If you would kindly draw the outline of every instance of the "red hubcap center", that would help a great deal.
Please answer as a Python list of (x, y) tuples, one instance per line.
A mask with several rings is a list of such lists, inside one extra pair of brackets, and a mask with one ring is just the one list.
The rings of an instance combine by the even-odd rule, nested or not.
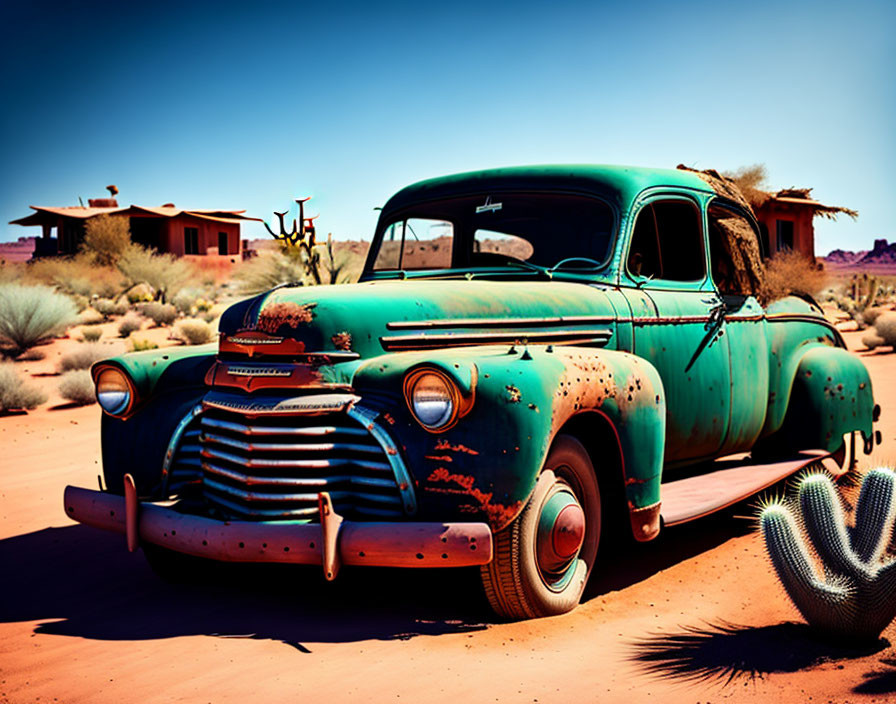
[(586, 522), (584, 512), (578, 504), (571, 504), (564, 507), (558, 515), (552, 529), (551, 540), (554, 553), (559, 557), (564, 559), (573, 557), (580, 549), (584, 540)]

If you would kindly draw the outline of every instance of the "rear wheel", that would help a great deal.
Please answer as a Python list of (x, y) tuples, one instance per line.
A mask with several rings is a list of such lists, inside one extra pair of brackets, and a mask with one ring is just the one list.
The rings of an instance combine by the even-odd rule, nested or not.
[(595, 561), (600, 540), (601, 512), (601, 496), (593, 467), (587, 452), (580, 442), (571, 436), (559, 435), (553, 443), (531, 498), (519, 516), (506, 528), (494, 535), (494, 558), (480, 569), (486, 595), (493, 609), (498, 615), (511, 619), (525, 619), (560, 614), (572, 610), (578, 604)]

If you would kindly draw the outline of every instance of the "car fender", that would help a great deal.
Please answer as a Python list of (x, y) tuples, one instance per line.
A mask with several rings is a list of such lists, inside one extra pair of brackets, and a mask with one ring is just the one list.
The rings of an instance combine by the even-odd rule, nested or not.
[[(601, 415), (613, 426), (623, 460), (625, 493), (630, 510), (654, 509), (658, 520), (659, 487), (665, 439), (665, 397), (658, 371), (644, 359), (624, 352), (568, 346), (516, 346), (461, 348), (390, 354), (365, 361), (357, 369), (352, 382), (363, 403), (379, 411), (402, 451), (417, 488), (420, 511), (428, 520), (445, 520), (460, 513), (488, 522), (494, 531), (509, 525), (526, 504), (554, 437), (576, 417), (591, 412)], [(441, 433), (424, 430), (415, 420), (401, 392), (404, 375), (421, 366), (432, 366), (452, 376), (463, 393), (475, 396), (467, 414)]]

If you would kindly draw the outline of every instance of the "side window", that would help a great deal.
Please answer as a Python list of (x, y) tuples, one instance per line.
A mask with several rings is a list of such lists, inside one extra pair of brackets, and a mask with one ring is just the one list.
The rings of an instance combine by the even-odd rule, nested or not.
[(403, 269), (435, 269), (451, 267), (454, 228), (452, 223), (444, 220), (417, 218), (410, 218), (390, 224), (386, 230), (374, 266), (374, 270)]
[(639, 212), (634, 228), (628, 261), (629, 272), (633, 275), (675, 281), (698, 281), (704, 277), (705, 269), (702, 232), (699, 212), (695, 204), (682, 200), (653, 201)]
[(720, 293), (724, 295), (755, 295), (760, 291), (762, 283), (762, 272), (761, 251), (759, 245), (759, 236), (747, 217), (735, 210), (715, 202), (708, 208), (709, 249), (712, 279)]

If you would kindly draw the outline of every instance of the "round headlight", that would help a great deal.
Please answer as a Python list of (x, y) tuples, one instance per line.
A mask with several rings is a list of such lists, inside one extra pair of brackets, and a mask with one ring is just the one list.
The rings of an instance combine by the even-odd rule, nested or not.
[(455, 419), (459, 393), (456, 387), (449, 379), (439, 372), (427, 370), (421, 370), (409, 376), (406, 385), (406, 396), (412, 411), (418, 422), (426, 428), (435, 430), (445, 427)]
[(131, 406), (133, 398), (133, 389), (129, 379), (125, 373), (116, 367), (105, 367), (95, 375), (97, 401), (104, 411), (109, 414), (115, 416), (123, 415)]

